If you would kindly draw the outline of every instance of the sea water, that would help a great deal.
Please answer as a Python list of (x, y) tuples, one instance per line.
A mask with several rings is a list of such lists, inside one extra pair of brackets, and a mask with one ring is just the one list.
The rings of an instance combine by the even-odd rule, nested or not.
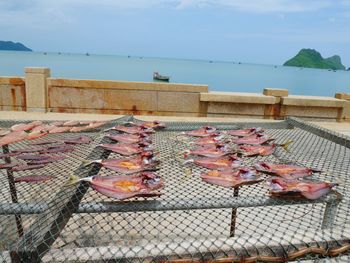
[(210, 91), (241, 92), (252, 92), (261, 93), (265, 87), (289, 89), (289, 94), (298, 95), (333, 96), (337, 92), (350, 93), (350, 71), (338, 71), (292, 67), (286, 67), (279, 65), (263, 65), (242, 63), (237, 61), (213, 61), (182, 59), (150, 58), (151, 57), (104, 55), (80, 54), (30, 52), (0, 51), (0, 76), (24, 76), (24, 67), (47, 67), (51, 69), (51, 76), (59, 78), (94, 79), (107, 80), (136, 81), (153, 82), (153, 72), (157, 70), (160, 74), (171, 76), (170, 83), (207, 84)]

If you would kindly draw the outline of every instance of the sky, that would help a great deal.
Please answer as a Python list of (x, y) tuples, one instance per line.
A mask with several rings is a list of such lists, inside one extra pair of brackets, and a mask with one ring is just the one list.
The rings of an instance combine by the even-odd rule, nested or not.
[(0, 0), (0, 40), (9, 40), (22, 43), (36, 51), (124, 55), (175, 58), (232, 61), (249, 63), (270, 64), (282, 64), (297, 53), (302, 48), (313, 48), (320, 52), (324, 58), (335, 54), (340, 55), (345, 66), (350, 67), (350, 0), (24, 0)]

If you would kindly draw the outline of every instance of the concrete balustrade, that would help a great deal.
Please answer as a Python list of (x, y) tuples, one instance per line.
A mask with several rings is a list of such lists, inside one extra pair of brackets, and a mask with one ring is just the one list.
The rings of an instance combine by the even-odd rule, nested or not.
[(290, 95), (287, 89), (265, 88), (262, 93), (218, 92), (208, 92), (208, 85), (181, 84), (150, 82), (135, 82), (121, 81), (50, 78), (50, 68), (25, 68), (25, 79), (18, 77), (0, 77), (0, 110), (5, 110), (80, 113), (131, 114), (138, 115), (178, 116), (245, 117), (272, 119), (283, 119), (288, 116), (295, 116), (308, 119), (318, 119), (332, 121), (350, 121), (350, 94), (336, 93), (335, 98), (329, 97), (304, 96)]
[(46, 112), (47, 108), (47, 103), (48, 99), (47, 94), (47, 78), (50, 77), (50, 68), (36, 68), (32, 67), (30, 68), (25, 68), (25, 83), (26, 91), (27, 111), (31, 111)]
[(25, 82), (23, 78), (19, 77), (0, 77), (0, 110), (17, 111), (26, 111), (26, 97)]

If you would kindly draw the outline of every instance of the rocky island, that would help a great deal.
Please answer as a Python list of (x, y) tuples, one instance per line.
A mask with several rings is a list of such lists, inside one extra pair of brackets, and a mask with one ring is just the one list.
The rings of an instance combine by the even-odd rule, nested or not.
[(17, 43), (10, 41), (0, 41), (0, 50), (17, 51), (32, 51), (32, 50), (21, 43), (17, 42)]
[(345, 70), (345, 66), (341, 64), (341, 58), (337, 55), (327, 58), (323, 58), (319, 52), (313, 49), (301, 49), (297, 55), (283, 64), (285, 66), (293, 66), (297, 67), (314, 68), (324, 69), (339, 70)]

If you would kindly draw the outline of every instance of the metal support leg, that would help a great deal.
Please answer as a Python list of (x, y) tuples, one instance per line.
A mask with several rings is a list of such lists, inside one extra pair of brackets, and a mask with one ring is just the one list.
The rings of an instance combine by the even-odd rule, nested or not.
[[(232, 210), (231, 217), (230, 233), (230, 237), (233, 237), (235, 233), (236, 223), (237, 212), (237, 208), (233, 208)], [(235, 187), (234, 189), (234, 193), (233, 195), (234, 197), (238, 197), (239, 191), (239, 187)]]
[[(7, 169), (7, 174), (9, 187), (11, 195), (11, 199), (13, 203), (18, 203), (18, 200), (17, 193), (14, 180), (13, 173), (11, 169)], [(17, 227), (18, 236), (20, 237), (23, 236), (23, 227), (22, 222), (21, 215), (17, 214), (15, 214), (15, 219)], [(4, 155), (9, 153), (9, 149), (8, 145), (5, 145), (3, 146), (2, 147)], [(6, 157), (5, 159), (5, 163), (11, 163), (11, 161), (10, 157)]]

